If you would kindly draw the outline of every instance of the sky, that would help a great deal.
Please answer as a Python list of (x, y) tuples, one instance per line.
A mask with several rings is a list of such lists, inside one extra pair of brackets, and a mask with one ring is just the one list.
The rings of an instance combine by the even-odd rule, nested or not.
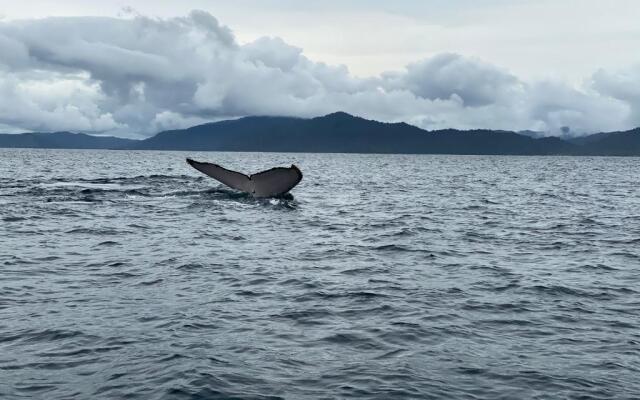
[(463, 129), (482, 128), (541, 131), (554, 136), (568, 126), (572, 135), (640, 127), (640, 7), (640, 0), (445, 0), (350, 1), (236, 0), (129, 1), (123, 0), (82, 1), (0, 0), (0, 132), (49, 131), (71, 130), (129, 137), (145, 137), (166, 129), (182, 128), (200, 123), (249, 115), (282, 115), (312, 117), (340, 110), (376, 120), (408, 122), (426, 129), (457, 128)]

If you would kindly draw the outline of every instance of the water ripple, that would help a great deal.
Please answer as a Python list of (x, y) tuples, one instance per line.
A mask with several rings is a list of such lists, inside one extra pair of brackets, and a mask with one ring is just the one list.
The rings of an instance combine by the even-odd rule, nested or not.
[[(547, 398), (624, 399), (640, 398), (640, 325), (639, 316), (640, 164), (634, 158), (510, 157), (279, 154), (13, 150), (1, 150), (0, 179), (0, 398), (313, 399), (322, 398), (413, 399)], [(190, 169), (183, 161), (189, 155), (251, 172), (275, 165), (298, 164), (306, 177), (294, 191), (295, 198), (259, 199), (228, 189)]]

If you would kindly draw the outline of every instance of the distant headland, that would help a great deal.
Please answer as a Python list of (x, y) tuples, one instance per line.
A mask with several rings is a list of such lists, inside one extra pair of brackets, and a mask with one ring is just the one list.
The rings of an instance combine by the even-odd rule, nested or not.
[(289, 117), (255, 116), (204, 124), (185, 129), (164, 131), (144, 140), (136, 140), (69, 132), (0, 134), (0, 148), (111, 149), (118, 150), (163, 150), (281, 152), (338, 153), (429, 154), (496, 155), (570, 155), (593, 156), (640, 156), (640, 127), (629, 131), (599, 133), (575, 138), (539, 137), (526, 133), (482, 129), (472, 130), (462, 130), (450, 129), (429, 131), (404, 123), (386, 123), (365, 119), (342, 112), (309, 119)]

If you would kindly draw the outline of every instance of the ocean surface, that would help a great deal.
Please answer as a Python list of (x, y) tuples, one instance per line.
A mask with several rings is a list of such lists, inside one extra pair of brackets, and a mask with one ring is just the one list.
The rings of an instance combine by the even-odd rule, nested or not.
[[(621, 158), (149, 152), (64, 150), (0, 150), (0, 399), (640, 399), (640, 158)], [(257, 200), (227, 189), (186, 165), (185, 156), (248, 172), (296, 163), (305, 175), (289, 200)]]

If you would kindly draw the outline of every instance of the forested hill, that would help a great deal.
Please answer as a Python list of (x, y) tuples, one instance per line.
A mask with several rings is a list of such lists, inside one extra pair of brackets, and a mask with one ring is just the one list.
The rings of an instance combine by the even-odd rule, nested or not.
[(427, 131), (405, 123), (385, 123), (366, 119), (340, 112), (309, 119), (289, 117), (249, 117), (204, 124), (185, 129), (166, 131), (144, 140), (134, 140), (65, 132), (13, 134), (0, 135), (0, 147), (65, 148), (214, 151), (317, 152), (364, 153), (513, 155), (611, 155), (640, 156), (640, 127), (630, 131), (601, 133), (572, 139), (563, 139), (555, 137), (536, 137), (509, 131), (481, 130), (448, 130)]

